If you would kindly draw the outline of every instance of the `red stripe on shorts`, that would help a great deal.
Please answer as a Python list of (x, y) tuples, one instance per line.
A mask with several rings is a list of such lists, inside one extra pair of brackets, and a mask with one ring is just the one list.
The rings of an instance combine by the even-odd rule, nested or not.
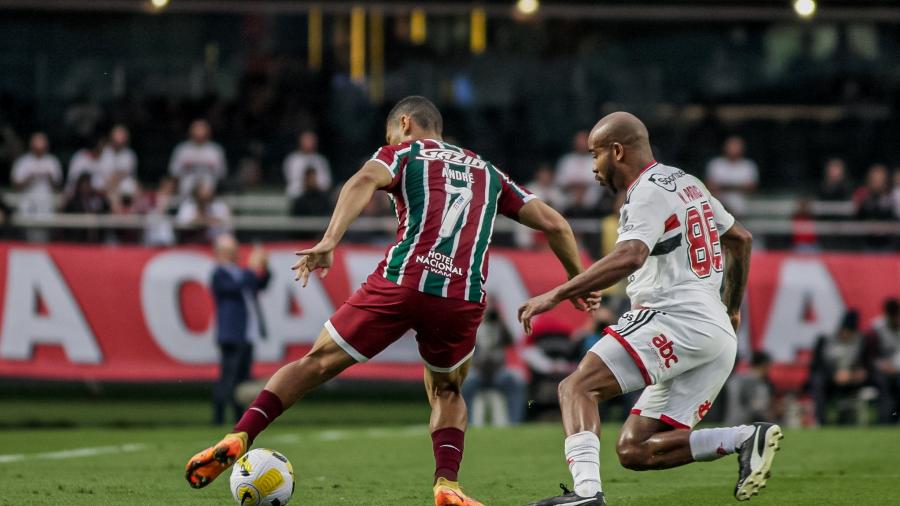
[(640, 371), (646, 385), (650, 385), (652, 381), (650, 376), (640, 357), (631, 345), (617, 332), (610, 327), (606, 327), (604, 333), (611, 335), (621, 344), (632, 358)]

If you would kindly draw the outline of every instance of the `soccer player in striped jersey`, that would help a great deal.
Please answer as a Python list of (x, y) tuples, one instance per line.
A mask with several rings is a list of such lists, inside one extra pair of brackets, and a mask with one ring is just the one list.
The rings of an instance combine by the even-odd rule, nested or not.
[(625, 277), (633, 310), (624, 314), (617, 324), (609, 327), (572, 374), (558, 385), (565, 434), (565, 455), (575, 484), (571, 493), (563, 484), (563, 495), (536, 502), (529, 506), (579, 505), (603, 506), (605, 502), (600, 479), (598, 402), (639, 389), (644, 389), (620, 432), (616, 448), (621, 465), (632, 470), (664, 469), (739, 453), (739, 474), (734, 494), (738, 500), (747, 500), (764, 487), (782, 434), (779, 426), (769, 423), (691, 430), (707, 413), (734, 366), (741, 304), (749, 270), (751, 235), (716, 200), (700, 180), (677, 168), (655, 162), (645, 125), (633, 115), (619, 111), (602, 118), (589, 135), (589, 147), (594, 159), (593, 171), (598, 182), (627, 195), (621, 210), (616, 248), (603, 258), (564, 284), (523, 304), (518, 315), (528, 332), (533, 317), (552, 308), (562, 300), (607, 288)]
[[(377, 190), (387, 191), (394, 204), (398, 220), (397, 240), (363, 286), (328, 320), (309, 354), (277, 371), (234, 428), (221, 442), (195, 455), (187, 464), (186, 477), (194, 488), (204, 487), (246, 451), (257, 435), (277, 417), (308, 392), (354, 364), (373, 358), (410, 329), (415, 330), (419, 351), (426, 366), (425, 383), (432, 410), (430, 424), (436, 467), (433, 491), (436, 505), (481, 505), (461, 492), (457, 477), (462, 458), (467, 417), (466, 407), (460, 392), (475, 345), (475, 337), (485, 306), (484, 284), (488, 274), (488, 250), (497, 213), (547, 234), (550, 246), (571, 278), (582, 271), (574, 235), (564, 218), (474, 152), (441, 141), (442, 119), (437, 107), (421, 96), (403, 98), (389, 113), (386, 124), (387, 145), (379, 149), (344, 186), (323, 239), (314, 247), (297, 253), (302, 256), (293, 267), (304, 286), (313, 270), (325, 277), (333, 261), (333, 250)], [(577, 308), (585, 309), (584, 300), (572, 299)]]

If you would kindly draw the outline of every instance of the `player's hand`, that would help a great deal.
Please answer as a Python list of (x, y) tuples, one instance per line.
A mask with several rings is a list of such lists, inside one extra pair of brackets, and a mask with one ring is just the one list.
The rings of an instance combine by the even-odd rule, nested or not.
[(741, 316), (740, 312), (736, 312), (729, 315), (730, 320), (734, 330), (737, 332), (741, 322)]
[(575, 297), (569, 299), (576, 310), (581, 311), (594, 311), (600, 307), (601, 295), (601, 291), (596, 291), (594, 292), (590, 292), (587, 296)]
[(537, 315), (548, 311), (557, 305), (559, 301), (556, 297), (555, 292), (551, 291), (532, 298), (525, 302), (518, 310), (518, 319), (523, 325), (524, 330), (526, 334), (530, 334), (532, 330), (532, 318)]
[(295, 252), (300, 258), (291, 268), (295, 273), (295, 281), (300, 280), (303, 287), (307, 287), (309, 275), (312, 271), (320, 270), (320, 278), (325, 278), (333, 263), (333, 253), (335, 245), (329, 241), (323, 240), (311, 248)]

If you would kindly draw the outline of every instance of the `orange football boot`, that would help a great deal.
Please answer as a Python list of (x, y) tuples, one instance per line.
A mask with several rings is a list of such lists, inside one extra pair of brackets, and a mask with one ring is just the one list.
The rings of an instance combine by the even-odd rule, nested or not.
[(444, 478), (439, 478), (434, 486), (434, 490), (435, 506), (483, 506), (482, 503), (465, 495), (461, 490), (458, 482), (448, 480)]
[(231, 466), (241, 456), (246, 452), (248, 436), (246, 432), (229, 433), (217, 444), (198, 453), (189, 460), (185, 469), (185, 476), (191, 487), (196, 488), (203, 488)]

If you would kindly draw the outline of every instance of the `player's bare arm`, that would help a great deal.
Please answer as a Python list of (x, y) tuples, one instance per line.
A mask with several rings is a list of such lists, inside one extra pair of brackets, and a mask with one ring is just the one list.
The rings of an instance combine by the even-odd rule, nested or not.
[[(535, 199), (525, 204), (519, 211), (519, 221), (524, 225), (544, 233), (548, 240), (549, 246), (565, 269), (570, 280), (584, 271), (579, 254), (575, 238), (570, 226), (563, 216), (551, 207), (542, 201)], [(584, 310), (591, 307), (590, 303), (582, 300), (578, 297), (571, 297), (571, 302), (578, 310)], [(599, 292), (590, 297), (599, 299)]]
[(391, 183), (391, 176), (380, 162), (368, 161), (363, 166), (342, 188), (334, 211), (329, 224), (320, 242), (311, 248), (295, 252), (301, 258), (290, 268), (296, 272), (294, 280), (301, 280), (303, 287), (307, 285), (309, 274), (317, 269), (321, 269), (321, 277), (325, 277), (333, 262), (333, 251), (347, 230), (350, 224), (359, 216), (376, 191), (387, 186)]
[(747, 283), (750, 265), (750, 258), (752, 243), (752, 234), (736, 221), (733, 226), (720, 237), (726, 256), (726, 264), (724, 276), (722, 299), (735, 331), (740, 326), (740, 309)]
[(531, 330), (531, 320), (534, 316), (550, 310), (564, 300), (576, 297), (585, 297), (592, 303), (595, 297), (594, 292), (607, 288), (636, 271), (643, 265), (649, 255), (649, 248), (641, 240), (629, 240), (618, 243), (611, 253), (595, 263), (582, 273), (552, 290), (528, 300), (519, 308), (519, 319), (528, 334)]

